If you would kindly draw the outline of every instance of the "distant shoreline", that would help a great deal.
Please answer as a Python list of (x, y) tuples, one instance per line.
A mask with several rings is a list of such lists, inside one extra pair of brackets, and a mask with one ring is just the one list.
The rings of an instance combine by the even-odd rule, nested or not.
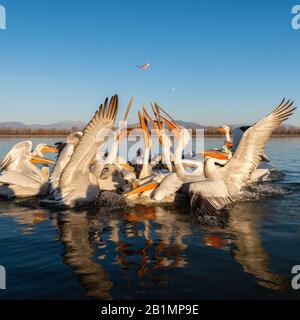
[[(35, 134), (27, 135), (16, 134), (6, 135), (8, 134), (2, 135), (0, 133), (0, 138), (66, 138), (68, 134), (44, 135)], [(295, 138), (300, 137), (300, 134), (274, 134), (270, 137), (273, 138)], [(204, 138), (224, 138), (224, 135), (212, 134), (204, 134)]]

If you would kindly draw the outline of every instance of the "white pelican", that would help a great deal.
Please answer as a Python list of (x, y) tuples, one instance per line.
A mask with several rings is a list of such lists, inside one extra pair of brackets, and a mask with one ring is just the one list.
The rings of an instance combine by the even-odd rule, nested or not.
[(230, 160), (232, 156), (232, 152), (231, 150), (233, 146), (233, 144), (230, 135), (230, 127), (226, 125), (222, 125), (224, 126), (217, 128), (217, 132), (224, 134), (225, 134), (225, 140), (222, 149), (217, 148), (205, 151), (204, 151), (203, 155), (205, 159), (210, 158), (215, 158), (221, 160)]
[(191, 207), (196, 216), (211, 215), (217, 211), (232, 203), (238, 193), (247, 182), (250, 176), (259, 163), (265, 146), (274, 129), (275, 129), (292, 114), (295, 109), (292, 102), (283, 100), (275, 110), (254, 125), (245, 132), (235, 153), (230, 161), (222, 168), (218, 168), (217, 165), (223, 162), (212, 158), (206, 160), (204, 171), (207, 179), (196, 183), (190, 183), (189, 190), (191, 197)]
[(107, 130), (112, 128), (118, 111), (118, 96), (114, 95), (110, 100), (108, 104), (108, 97), (105, 101), (104, 105), (100, 105), (99, 109), (95, 114), (84, 130), (83, 135), (79, 142), (75, 148), (70, 160), (62, 172), (59, 182), (60, 199), (59, 204), (65, 205), (71, 207), (80, 206), (94, 201), (99, 192), (98, 180), (90, 171), (90, 167), (96, 156), (97, 150), (104, 142), (107, 136)]
[(134, 168), (129, 165), (126, 160), (119, 156), (118, 157), (119, 145), (120, 141), (131, 131), (135, 129), (135, 127), (131, 128), (127, 128), (123, 125), (126, 123), (129, 113), (131, 107), (133, 102), (133, 98), (131, 97), (126, 109), (125, 114), (123, 120), (120, 124), (120, 129), (115, 131), (112, 146), (110, 151), (105, 158), (98, 157), (98, 159), (96, 159), (95, 170), (92, 171), (95, 176), (99, 179), (99, 184), (100, 190), (107, 191), (111, 191), (124, 188), (129, 183), (137, 178), (134, 172)]
[(111, 149), (109, 153), (104, 162), (104, 166), (107, 164), (115, 164), (116, 162), (119, 149), (119, 144), (121, 139), (128, 134), (129, 129), (124, 128), (124, 124), (126, 123), (133, 101), (133, 98), (131, 97), (126, 109), (125, 114), (123, 120), (120, 124), (120, 129), (117, 131), (115, 131), (114, 138)]
[[(177, 145), (174, 152), (174, 159), (175, 169), (178, 177), (186, 179), (187, 178), (191, 178), (198, 175), (203, 173), (203, 163), (202, 161), (187, 159), (182, 159), (182, 155), (191, 138), (189, 131), (172, 118), (167, 112), (157, 105), (157, 110), (161, 111), (170, 118), (168, 119), (160, 113), (156, 112), (163, 121), (167, 124), (174, 134), (177, 140)], [(196, 167), (196, 170), (192, 173), (187, 173), (185, 170), (185, 166), (190, 167)]]
[[(160, 117), (164, 120), (175, 135), (178, 141), (174, 153), (175, 173), (172, 173), (166, 176), (164, 180), (156, 187), (152, 195), (153, 199), (157, 201), (164, 201), (162, 200), (171, 196), (171, 195), (175, 195), (178, 190), (186, 183), (190, 181), (198, 181), (199, 179), (203, 179), (203, 162), (194, 160), (186, 160), (182, 159), (182, 156), (184, 149), (188, 144), (191, 137), (187, 129), (182, 126), (178, 123), (165, 111), (160, 107), (158, 108), (167, 115), (171, 119), (169, 120), (164, 116), (160, 113)], [(191, 174), (186, 172), (184, 166), (184, 162), (188, 162), (192, 165), (198, 165), (197, 169)]]
[(125, 128), (124, 125), (127, 121), (128, 116), (133, 102), (133, 98), (131, 97), (126, 109), (125, 114), (123, 120), (120, 124), (120, 129), (115, 131), (113, 144), (112, 145), (111, 150), (107, 157), (105, 158), (103, 167), (107, 164), (113, 164), (117, 166), (119, 170), (126, 174), (127, 172), (128, 171), (132, 173), (134, 169), (130, 166), (127, 163), (122, 157), (118, 156), (119, 146), (120, 142), (124, 137), (128, 135), (129, 132), (137, 128), (135, 127), (129, 128)]
[(233, 147), (232, 138), (231, 140), (230, 131), (230, 127), (226, 125), (221, 126), (223, 127), (217, 128), (218, 133), (219, 132), (225, 134), (225, 139), (223, 147), (223, 151), (227, 151), (229, 149)]
[[(158, 106), (155, 102), (155, 108), (152, 104), (152, 107), (154, 114), (156, 118), (156, 123), (154, 122), (147, 111), (146, 107), (147, 106), (143, 105), (143, 112), (145, 116), (150, 122), (152, 126), (156, 132), (157, 136), (162, 147), (162, 154), (161, 161), (165, 163), (170, 173), (174, 170), (173, 169), (171, 161), (171, 151), (170, 149), (172, 145), (171, 139), (169, 137), (166, 133), (162, 121), (160, 121), (158, 114), (156, 110), (158, 109)], [(153, 160), (152, 165), (157, 164), (158, 160), (160, 160), (160, 157), (157, 157)]]
[(2, 174), (0, 177), (0, 196), (8, 198), (19, 197), (29, 197), (39, 195), (45, 195), (48, 191), (49, 183), (48, 185), (49, 171), (49, 167), (44, 167), (41, 169), (37, 168), (33, 163), (50, 164), (54, 164), (55, 162), (39, 156), (31, 152), (32, 148), (32, 141), (25, 141), (16, 144), (8, 153), (0, 163), (0, 167)]
[[(186, 173), (183, 163), (182, 154), (185, 147), (188, 144), (190, 137), (188, 130), (183, 127), (167, 114), (162, 108), (158, 107), (174, 122), (172, 122), (164, 116), (155, 110), (155, 113), (166, 122), (177, 138), (178, 142), (174, 153), (175, 173), (164, 174), (160, 174), (148, 180), (143, 179), (146, 182), (125, 195), (130, 196), (140, 193), (146, 192), (146, 195), (150, 196), (153, 200), (161, 202), (169, 202), (175, 199), (176, 193), (186, 181), (197, 181), (202, 178), (203, 180), (203, 162), (197, 165), (202, 168), (199, 169), (195, 173), (191, 174)], [(192, 166), (196, 161), (190, 160)], [(147, 118), (151, 121), (149, 116), (148, 114)], [(162, 137), (158, 132), (158, 134), (161, 139)], [(143, 113), (147, 115), (147, 111)], [(145, 134), (147, 139), (146, 132)]]
[(58, 189), (59, 181), (62, 172), (70, 160), (76, 146), (79, 142), (79, 141), (82, 136), (82, 132), (78, 131), (79, 132), (74, 132), (68, 135), (65, 143), (61, 143), (64, 145), (59, 155), (50, 178), (50, 191), (53, 192)]

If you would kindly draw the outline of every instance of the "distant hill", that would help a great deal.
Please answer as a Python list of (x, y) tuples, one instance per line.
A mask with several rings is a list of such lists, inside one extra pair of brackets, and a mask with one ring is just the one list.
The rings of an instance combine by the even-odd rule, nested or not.
[(4, 122), (0, 123), (0, 128), (27, 128), (28, 126), (20, 122)]
[(178, 120), (176, 120), (179, 124), (186, 128), (202, 129), (206, 129), (207, 127), (208, 126), (204, 126), (200, 124), (193, 122), (189, 122)]
[[(12, 122), (0, 122), (0, 131), (7, 129), (11, 132), (13, 128), (20, 131), (23, 130), (38, 130), (40, 129), (45, 130), (49, 130), (53, 129), (63, 131), (61, 130), (69, 131), (73, 129), (73, 128), (82, 129), (87, 125), (81, 121), (63, 121), (52, 124), (46, 125), (37, 124), (29, 125), (25, 124), (21, 122), (16, 122), (10, 121)], [(175, 120), (184, 127), (190, 129), (203, 129), (206, 131), (210, 131), (215, 127), (201, 125), (195, 122), (191, 122)], [(300, 128), (292, 125), (287, 124), (283, 124), (277, 131), (295, 131), (299, 132)], [(233, 124), (228, 126), (230, 126), (232, 130), (236, 127), (246, 125), (244, 124)], [(138, 123), (134, 124), (129, 124), (128, 127), (139, 125)]]
[(25, 129), (23, 128), (40, 129), (55, 129), (66, 130), (70, 130), (75, 127), (81, 129), (85, 127), (85, 123), (80, 121), (63, 121), (57, 123), (46, 125), (35, 124), (31, 125), (27, 125), (21, 122), (4, 122), (0, 123), (0, 128)]

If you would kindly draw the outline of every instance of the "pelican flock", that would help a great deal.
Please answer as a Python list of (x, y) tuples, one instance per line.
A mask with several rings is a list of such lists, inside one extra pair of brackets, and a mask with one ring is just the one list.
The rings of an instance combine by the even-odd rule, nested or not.
[[(129, 206), (170, 204), (180, 201), (189, 202), (193, 214), (200, 222), (204, 216), (217, 217), (220, 211), (235, 203), (238, 194), (249, 184), (262, 182), (274, 168), (265, 154), (264, 149), (273, 131), (292, 115), (295, 109), (293, 101), (284, 99), (274, 110), (250, 127), (239, 127), (234, 130), (232, 139), (229, 126), (218, 127), (218, 132), (225, 135), (223, 147), (204, 151), (199, 153), (185, 151), (192, 139), (191, 133), (178, 122), (166, 111), (156, 103), (151, 105), (152, 117), (145, 104), (138, 112), (138, 125), (126, 128), (126, 122), (133, 102), (132, 97), (127, 106), (123, 120), (116, 130), (116, 122), (119, 104), (118, 96), (114, 95), (110, 99), (106, 98), (82, 132), (73, 132), (62, 142), (57, 143), (55, 147), (39, 144), (34, 150), (31, 141), (18, 142), (7, 154), (0, 163), (0, 197), (15, 198), (39, 196), (41, 205), (75, 208), (87, 205), (94, 205), (112, 208), (125, 208)], [(120, 155), (120, 144), (133, 132), (139, 132), (143, 148), (138, 148), (136, 159), (128, 160)], [(46, 158), (43, 153), (56, 152), (58, 154), (55, 161)], [(155, 154), (153, 148), (154, 137), (160, 142), (159, 152)], [(112, 143), (109, 150), (105, 151), (109, 137), (112, 136)]]

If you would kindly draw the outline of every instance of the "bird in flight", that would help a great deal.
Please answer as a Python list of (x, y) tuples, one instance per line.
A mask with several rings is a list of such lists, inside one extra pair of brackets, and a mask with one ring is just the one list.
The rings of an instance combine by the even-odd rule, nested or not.
[(148, 69), (150, 67), (150, 63), (145, 63), (147, 64), (139, 65), (138, 64), (137, 68), (144, 70)]

